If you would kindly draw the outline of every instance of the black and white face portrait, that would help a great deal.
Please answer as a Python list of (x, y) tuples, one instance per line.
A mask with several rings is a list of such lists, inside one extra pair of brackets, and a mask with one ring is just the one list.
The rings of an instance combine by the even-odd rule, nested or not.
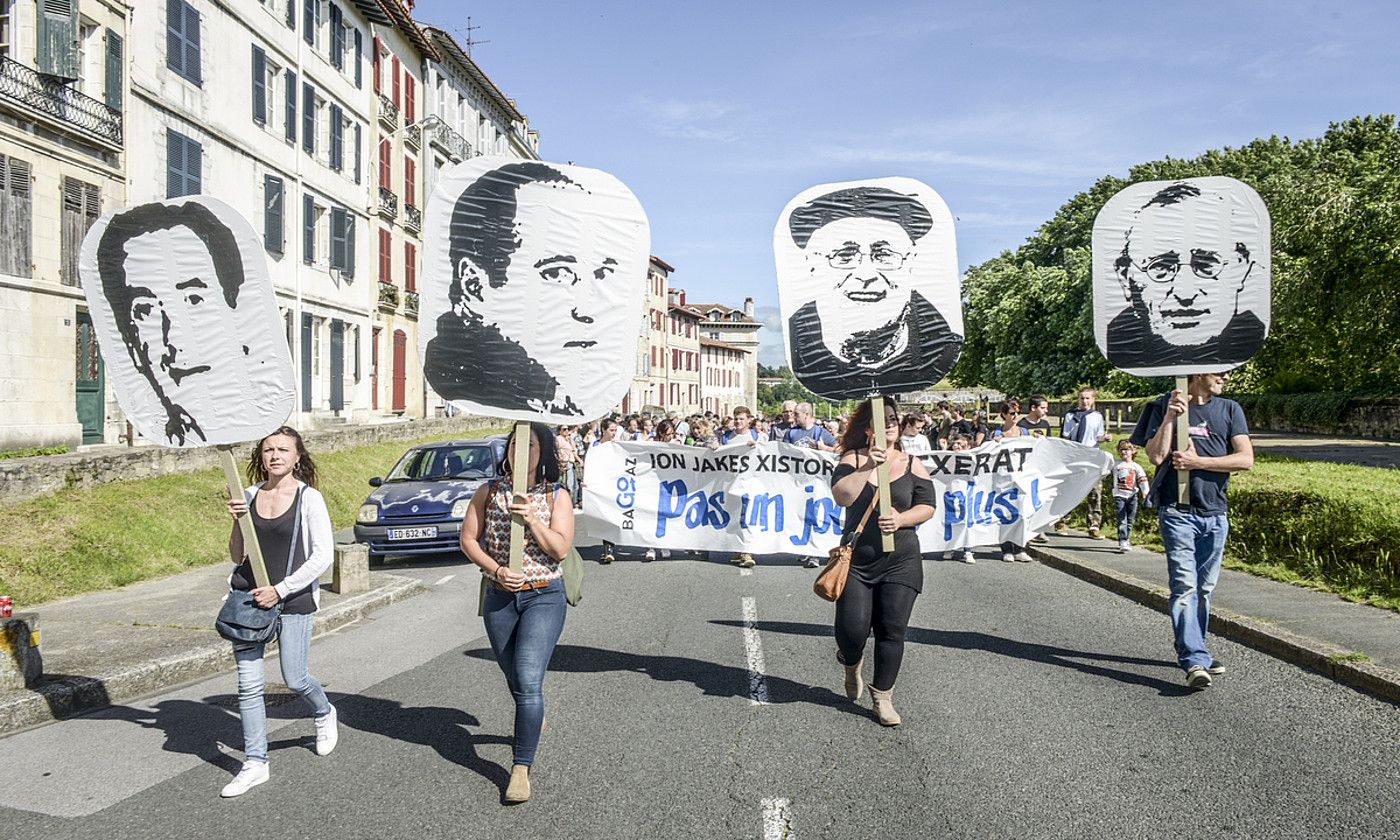
[(1093, 230), (1093, 273), (1096, 339), (1111, 365), (1143, 377), (1229, 370), (1247, 361), (1261, 346), (1267, 334), (1270, 315), (1270, 223), (1266, 207), (1252, 187), (1229, 177), (1213, 177), (1131, 185), (1118, 193), (1100, 211)]
[(80, 276), (119, 403), (142, 436), (167, 446), (188, 447), (253, 440), (282, 424), (294, 406), (291, 364), (259, 235), (239, 213), (224, 203), (201, 195), (129, 208), (100, 219), (86, 235), (80, 257)]
[(445, 170), (429, 201), (425, 231), (425, 281), (420, 302), (420, 344), (427, 382), (435, 392), (467, 411), (514, 419), (553, 423), (604, 414), (626, 391), (636, 366), (636, 313), (641, 312), (650, 244), (649, 226), (639, 202), (621, 182), (607, 173), (575, 166), (499, 157), (480, 157)]
[(786, 341), (794, 373), (811, 391), (832, 398), (862, 398), (872, 392), (913, 390), (937, 383), (956, 361), (962, 342), (963, 329), (953, 219), (945, 203), (931, 188), (911, 178), (890, 178), (817, 186), (802, 192), (786, 206), (775, 229), (774, 246)]

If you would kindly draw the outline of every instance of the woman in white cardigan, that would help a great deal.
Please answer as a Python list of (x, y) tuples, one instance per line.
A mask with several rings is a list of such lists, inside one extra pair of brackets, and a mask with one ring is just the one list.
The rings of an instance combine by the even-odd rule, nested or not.
[[(333, 530), (324, 497), (316, 490), (316, 468), (299, 432), (285, 425), (260, 441), (252, 452), (245, 473), (254, 484), (245, 490), (244, 499), (228, 501), (228, 509), (235, 519), (229, 543), (230, 559), (239, 565), (230, 578), (230, 589), (250, 592), (259, 606), (267, 608), (283, 603), (279, 635), (279, 656), (284, 683), (304, 700), (314, 714), (317, 755), (329, 755), (338, 740), (337, 716), (320, 683), (309, 674), (307, 666), (313, 615), (319, 604), (319, 579), (333, 561)], [(245, 761), (238, 775), (221, 790), (222, 797), (236, 797), (268, 780), (267, 728), (264, 695), (264, 644), (235, 645), (234, 654), (237, 665), (239, 706), (244, 738)], [(257, 588), (244, 549), (242, 534), (236, 520), (243, 515), (251, 515), (271, 585)]]

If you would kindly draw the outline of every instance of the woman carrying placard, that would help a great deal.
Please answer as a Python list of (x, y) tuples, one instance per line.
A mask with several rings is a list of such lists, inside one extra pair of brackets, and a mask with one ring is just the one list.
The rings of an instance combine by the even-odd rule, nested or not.
[[(574, 510), (568, 491), (561, 488), (553, 432), (544, 424), (530, 423), (529, 486), (525, 499), (512, 498), (510, 472), (517, 439), (512, 431), (501, 466), (504, 478), (482, 485), (473, 496), (462, 526), (460, 544), (465, 555), (483, 571), (488, 580), (483, 613), (488, 639), (515, 702), (513, 762), (504, 801), (510, 805), (530, 798), (529, 770), (534, 760), (545, 715), (541, 683), (565, 622), (566, 599), (560, 564), (573, 546)], [(511, 515), (522, 515), (526, 529), (522, 566), (518, 572), (509, 568)]]
[[(863, 688), (861, 672), (865, 641), (874, 630), (874, 669), (870, 687), (876, 719), (884, 726), (896, 726), (902, 721), (892, 705), (892, 691), (903, 658), (905, 634), (915, 601), (923, 586), (923, 571), (916, 527), (934, 516), (936, 496), (929, 474), (921, 462), (905, 453), (900, 446), (900, 427), (893, 400), (884, 398), (883, 430), (872, 431), (872, 400), (866, 400), (856, 409), (840, 442), (840, 460), (832, 477), (832, 498), (846, 509), (844, 519), (847, 532), (853, 531), (877, 496), (877, 465), (888, 462), (892, 510), (882, 511), (878, 519), (872, 515), (855, 540), (849, 575), (843, 593), (836, 603), (835, 628), (839, 659), (845, 667), (845, 686), (848, 698), (858, 700)], [(881, 545), (884, 534), (894, 534), (894, 551), (886, 552)]]
[[(240, 500), (229, 500), (226, 507), (235, 520), (229, 543), (230, 558), (239, 565), (229, 579), (231, 589), (250, 592), (258, 606), (268, 609), (282, 602), (278, 640), (281, 671), (286, 686), (301, 697), (314, 714), (317, 755), (329, 755), (338, 741), (337, 715), (319, 682), (309, 674), (307, 666), (314, 614), (319, 606), (319, 579), (333, 561), (333, 530), (325, 501), (316, 488), (316, 467), (298, 431), (284, 425), (254, 445), (245, 473), (252, 483)], [(240, 717), (243, 729), (245, 761), (239, 773), (220, 791), (224, 798), (236, 797), (269, 780), (266, 711), (264, 699), (264, 644), (235, 645)], [(257, 588), (236, 518), (250, 514), (271, 585)]]

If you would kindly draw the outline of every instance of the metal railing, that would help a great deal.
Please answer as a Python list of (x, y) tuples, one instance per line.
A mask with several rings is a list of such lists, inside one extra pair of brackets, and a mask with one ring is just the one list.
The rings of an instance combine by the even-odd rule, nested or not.
[(378, 212), (381, 217), (387, 220), (392, 221), (396, 219), (398, 214), (398, 199), (397, 195), (388, 189), (381, 186), (379, 189), (379, 203)]
[(422, 228), (422, 213), (421, 209), (409, 203), (404, 203), (405, 227), (416, 233), (421, 232)]
[(459, 133), (444, 123), (439, 123), (430, 135), (429, 142), (444, 152), (455, 163), (471, 157), (471, 146)]
[(405, 291), (403, 296), (404, 302), (404, 313), (408, 316), (416, 317), (419, 310), (419, 293), (415, 291)]
[(422, 132), (422, 128), (420, 124), (414, 124), (407, 127), (404, 131), (404, 139), (405, 145), (415, 150), (421, 149)]
[(391, 282), (380, 280), (378, 283), (378, 304), (380, 308), (391, 312), (397, 310), (400, 298), (398, 287)]
[(397, 130), (399, 123), (399, 108), (387, 97), (382, 94), (378, 94), (379, 110), (379, 120), (383, 123), (391, 130)]
[(123, 142), (123, 122), (121, 112), (58, 81), (7, 57), (0, 56), (0, 100), (18, 106), (23, 111), (58, 122), (64, 127), (75, 129), (99, 141), (120, 148)]

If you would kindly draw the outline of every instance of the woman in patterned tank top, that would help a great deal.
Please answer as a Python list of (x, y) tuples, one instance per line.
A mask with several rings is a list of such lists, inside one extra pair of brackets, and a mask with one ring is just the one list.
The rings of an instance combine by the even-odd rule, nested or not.
[[(560, 564), (573, 544), (574, 512), (569, 492), (559, 486), (559, 469), (553, 432), (544, 424), (530, 423), (529, 494), (512, 498), (510, 473), (516, 441), (512, 432), (500, 470), (505, 478), (482, 485), (473, 496), (461, 530), (461, 549), (489, 580), (484, 606), (485, 628), (494, 654), (516, 704), (513, 764), (504, 800), (508, 805), (525, 801), (530, 797), (529, 771), (538, 745), (544, 714), (542, 681), (565, 620), (566, 604)], [(526, 528), (522, 567), (518, 573), (509, 567), (510, 525), (512, 513), (523, 516)]]

